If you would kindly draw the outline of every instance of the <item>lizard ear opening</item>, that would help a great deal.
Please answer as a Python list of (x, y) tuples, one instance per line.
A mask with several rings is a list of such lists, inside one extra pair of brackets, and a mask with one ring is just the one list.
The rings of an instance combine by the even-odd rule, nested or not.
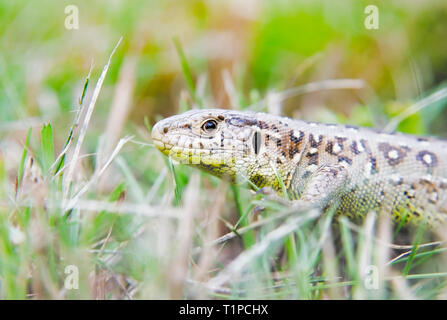
[(261, 132), (259, 131), (255, 131), (253, 135), (252, 141), (253, 145), (253, 149), (255, 154), (258, 155), (261, 147), (262, 141), (261, 136)]

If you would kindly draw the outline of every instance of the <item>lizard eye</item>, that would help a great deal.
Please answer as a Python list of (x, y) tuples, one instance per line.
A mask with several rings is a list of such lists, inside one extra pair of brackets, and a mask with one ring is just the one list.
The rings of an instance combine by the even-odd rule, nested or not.
[(211, 133), (215, 131), (217, 128), (217, 121), (212, 119), (205, 121), (202, 126), (202, 130), (207, 133)]

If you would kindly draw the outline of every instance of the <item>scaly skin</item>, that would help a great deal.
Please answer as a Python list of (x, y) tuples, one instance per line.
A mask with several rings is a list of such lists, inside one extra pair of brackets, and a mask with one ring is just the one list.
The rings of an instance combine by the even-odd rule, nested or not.
[(361, 218), (371, 211), (391, 214), (396, 222), (406, 216), (406, 221), (413, 223), (423, 220), (433, 227), (447, 221), (447, 141), (416, 137), (411, 135), (382, 133), (372, 129), (343, 125), (337, 125), (308, 122), (261, 113), (213, 109), (203, 110), (194, 110), (162, 120), (153, 127), (152, 139), (160, 151), (176, 160), (199, 168), (220, 177), (226, 177), (235, 182), (249, 180), (259, 188), (270, 187), (281, 194), (284, 185), (291, 199), (297, 199), (302, 204), (308, 204), (323, 209), (334, 203), (337, 207), (337, 213), (352, 218)]

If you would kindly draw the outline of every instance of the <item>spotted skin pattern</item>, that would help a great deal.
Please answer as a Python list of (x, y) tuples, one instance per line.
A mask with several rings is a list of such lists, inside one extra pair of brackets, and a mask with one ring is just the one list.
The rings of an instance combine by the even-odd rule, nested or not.
[(218, 176), (236, 182), (250, 181), (259, 188), (269, 187), (281, 194), (282, 190), (279, 175), (291, 198), (324, 209), (333, 204), (337, 204), (337, 214), (355, 218), (362, 218), (370, 211), (389, 214), (397, 221), (403, 220), (414, 224), (422, 220), (433, 226), (447, 221), (447, 141), (437, 139), (416, 137), (399, 133), (389, 134), (370, 129), (346, 125), (325, 124), (298, 120), (261, 113), (214, 109), (194, 110), (159, 121), (152, 129), (152, 138), (157, 148), (163, 153), (180, 162), (194, 166)]

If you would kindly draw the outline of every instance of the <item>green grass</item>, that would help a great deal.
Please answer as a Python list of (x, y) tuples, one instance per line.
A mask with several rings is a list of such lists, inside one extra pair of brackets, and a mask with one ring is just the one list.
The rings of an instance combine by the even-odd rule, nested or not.
[[(384, 128), (390, 124), (407, 133), (445, 136), (447, 125), (445, 120), (447, 59), (445, 47), (445, 3), (426, 1), (421, 8), (390, 1), (381, 6), (381, 28), (373, 33), (357, 25), (362, 23), (364, 1), (346, 1), (346, 7), (336, 8), (324, 1), (286, 3), (260, 1), (252, 12), (202, 1), (125, 2), (110, 6), (107, 1), (87, 5), (74, 0), (82, 15), (79, 31), (67, 31), (63, 26), (63, 5), (42, 0), (38, 5), (22, 1), (0, 4), (0, 88), (4, 94), (0, 95), (0, 299), (196, 299), (440, 299), (446, 297), (446, 248), (441, 235), (389, 225), (385, 219), (371, 214), (363, 223), (336, 218), (332, 209), (318, 219), (312, 212), (291, 212), (289, 208), (251, 191), (249, 180), (233, 186), (212, 176), (170, 161), (153, 147), (149, 132), (156, 120), (195, 107), (229, 107), (275, 112), (311, 120), (346, 123)], [(78, 290), (63, 286), (70, 278), (70, 265), (79, 270)], [(377, 288), (370, 288), (366, 272), (371, 265), (378, 273)], [(401, 120), (400, 116), (421, 100), (423, 109)], [(108, 63), (109, 54), (122, 35), (123, 39)], [(283, 100), (277, 109), (272, 92)], [(333, 79), (355, 79), (351, 81), (323, 82)], [(359, 90), (357, 78), (368, 85)]]

